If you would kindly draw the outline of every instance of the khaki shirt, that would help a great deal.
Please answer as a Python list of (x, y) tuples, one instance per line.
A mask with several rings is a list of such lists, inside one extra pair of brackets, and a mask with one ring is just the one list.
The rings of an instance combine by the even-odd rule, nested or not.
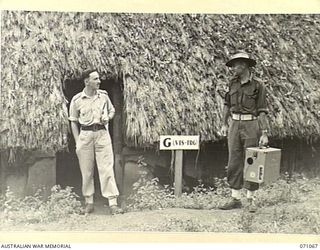
[(110, 121), (113, 117), (115, 112), (114, 106), (112, 104), (107, 92), (99, 89), (95, 95), (91, 97), (85, 94), (85, 92), (83, 91), (79, 93), (72, 98), (69, 110), (69, 121), (79, 122), (82, 126), (89, 126), (93, 124), (102, 124), (101, 119), (103, 115), (108, 117)]
[(225, 97), (225, 103), (230, 109), (231, 113), (244, 114), (250, 114), (258, 116), (260, 112), (268, 113), (267, 105), (266, 100), (266, 89), (263, 83), (260, 82), (251, 76), (248, 82), (241, 84), (241, 83), (239, 78), (233, 78), (230, 83), (229, 91)]

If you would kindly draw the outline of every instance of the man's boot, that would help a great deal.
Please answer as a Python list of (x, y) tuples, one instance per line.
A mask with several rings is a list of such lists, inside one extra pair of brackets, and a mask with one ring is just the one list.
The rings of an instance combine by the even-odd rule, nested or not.
[(230, 200), (223, 205), (219, 207), (219, 209), (224, 210), (228, 210), (240, 208), (242, 207), (242, 204), (240, 199), (232, 198)]
[(85, 214), (93, 213), (94, 209), (94, 207), (93, 203), (86, 203), (85, 208), (85, 212), (84, 210)]
[(111, 215), (119, 214), (123, 214), (124, 213), (123, 209), (117, 206), (118, 205), (113, 205), (110, 207), (110, 211)]

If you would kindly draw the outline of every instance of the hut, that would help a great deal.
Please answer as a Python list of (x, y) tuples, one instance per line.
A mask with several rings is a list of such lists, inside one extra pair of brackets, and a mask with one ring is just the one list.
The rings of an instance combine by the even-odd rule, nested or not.
[(1, 181), (2, 193), (9, 184), (19, 192), (24, 194), (32, 192), (42, 184), (50, 188), (53, 184), (68, 185), (80, 190), (81, 178), (68, 121), (68, 106), (73, 95), (81, 90), (83, 86), (79, 78), (82, 70), (91, 67), (97, 68), (102, 77), (102, 88), (107, 90), (116, 108), (116, 115), (110, 127), (114, 147), (116, 176), (121, 190), (126, 194), (128, 186), (138, 177), (136, 162), (139, 156), (143, 155), (146, 162), (152, 167), (154, 175), (165, 178), (168, 174), (171, 160), (171, 153), (158, 150), (159, 135), (170, 134), (200, 135), (201, 145), (200, 152), (185, 152), (184, 174), (186, 180), (207, 179), (216, 176), (223, 176), (227, 158), (226, 140), (221, 135), (223, 99), (228, 87), (229, 70), (224, 65), (229, 55), (236, 50), (245, 49), (257, 59), (258, 63), (254, 73), (267, 87), (270, 126), (272, 145), (283, 148), (282, 171), (319, 171), (320, 99), (319, 83), (320, 61), (320, 15), (234, 15), (180, 14), (135, 14), (55, 12), (1, 11), (1, 125), (0, 145), (1, 153)]

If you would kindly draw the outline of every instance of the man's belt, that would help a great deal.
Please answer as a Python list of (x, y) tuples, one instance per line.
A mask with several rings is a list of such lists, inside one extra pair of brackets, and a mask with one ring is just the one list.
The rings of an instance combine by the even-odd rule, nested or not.
[(93, 125), (85, 126), (81, 125), (81, 130), (88, 130), (93, 131), (104, 130), (106, 129), (104, 125), (100, 124), (91, 124)]
[(232, 114), (232, 119), (234, 120), (238, 120), (238, 121), (242, 120), (243, 121), (247, 121), (256, 120), (257, 118), (257, 117), (251, 114)]

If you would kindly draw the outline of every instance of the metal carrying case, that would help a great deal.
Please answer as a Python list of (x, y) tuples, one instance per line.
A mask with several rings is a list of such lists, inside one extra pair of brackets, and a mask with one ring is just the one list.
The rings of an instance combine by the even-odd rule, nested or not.
[(280, 176), (281, 149), (268, 147), (268, 148), (251, 147), (246, 149), (246, 153), (244, 167), (244, 180), (257, 183), (263, 183), (267, 184), (276, 181)]

